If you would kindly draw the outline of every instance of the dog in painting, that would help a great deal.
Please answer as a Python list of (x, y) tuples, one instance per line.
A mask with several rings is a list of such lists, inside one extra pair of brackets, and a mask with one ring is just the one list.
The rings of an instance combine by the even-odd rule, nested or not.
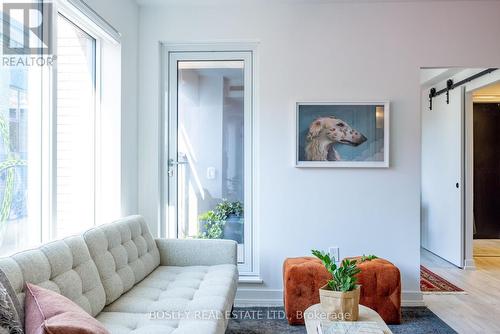
[(357, 146), (365, 142), (367, 139), (363, 134), (353, 128), (343, 120), (330, 116), (328, 117), (320, 117), (316, 119), (310, 124), (308, 133), (306, 137), (306, 145), (305, 150), (306, 156), (306, 160), (311, 161), (337, 161), (342, 159), (339, 154), (335, 149), (335, 145), (340, 144), (344, 144), (353, 146)]

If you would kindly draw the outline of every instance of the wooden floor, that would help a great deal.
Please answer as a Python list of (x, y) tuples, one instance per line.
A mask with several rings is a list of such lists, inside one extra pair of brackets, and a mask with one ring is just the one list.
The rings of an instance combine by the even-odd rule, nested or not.
[(479, 257), (489, 257), (493, 256), (496, 257), (500, 257), (500, 239), (478, 239), (473, 241), (474, 246), (473, 253), (474, 251), (474, 256)]
[[(458, 294), (436, 295), (425, 294), (424, 299), (428, 308), (459, 333), (469, 334), (478, 333), (491, 334), (500, 333), (500, 256), (482, 256), (474, 257), (477, 269), (473, 271), (465, 271), (452, 265), (426, 250), (422, 250), (421, 257), (421, 263), (429, 269), (452, 283), (465, 290), (468, 294)], [(497, 246), (500, 247), (500, 241)]]

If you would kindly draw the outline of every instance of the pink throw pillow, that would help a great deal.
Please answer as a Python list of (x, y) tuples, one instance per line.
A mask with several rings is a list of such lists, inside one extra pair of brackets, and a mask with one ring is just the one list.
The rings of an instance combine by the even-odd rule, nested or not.
[(29, 283), (27, 283), (25, 290), (25, 334), (111, 334), (99, 322), (88, 314), (81, 308), (69, 299), (57, 293)]

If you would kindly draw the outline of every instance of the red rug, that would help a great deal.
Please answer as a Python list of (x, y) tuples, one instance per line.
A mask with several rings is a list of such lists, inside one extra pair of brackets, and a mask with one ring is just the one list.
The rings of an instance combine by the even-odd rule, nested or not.
[(423, 266), (420, 266), (420, 277), (421, 275), (420, 283), (420, 287), (422, 292), (427, 293), (465, 293), (464, 290), (456, 286)]

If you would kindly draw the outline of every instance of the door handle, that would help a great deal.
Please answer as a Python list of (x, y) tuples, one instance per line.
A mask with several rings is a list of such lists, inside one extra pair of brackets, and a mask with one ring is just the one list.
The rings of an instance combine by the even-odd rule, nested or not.
[(171, 166), (179, 165), (188, 164), (188, 161), (176, 161), (173, 159), (169, 159), (168, 161), (168, 165)]
[(168, 168), (169, 166), (167, 173), (169, 177), (172, 177), (174, 174), (174, 169), (173, 167), (175, 166), (188, 164), (190, 162), (186, 161), (176, 161), (173, 159), (169, 159), (168, 162)]

